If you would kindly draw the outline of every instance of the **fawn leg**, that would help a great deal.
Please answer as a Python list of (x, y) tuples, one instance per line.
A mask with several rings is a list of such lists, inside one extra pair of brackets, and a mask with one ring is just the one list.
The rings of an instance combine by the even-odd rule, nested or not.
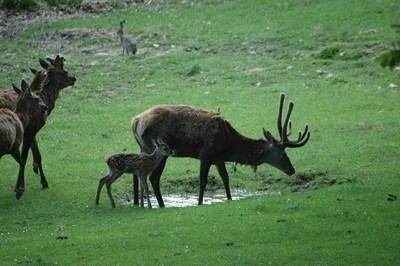
[(160, 190), (160, 178), (163, 171), (165, 167), (166, 162), (168, 157), (166, 157), (162, 159), (160, 163), (152, 173), (150, 177), (150, 181), (152, 185), (154, 193), (156, 197), (160, 208), (164, 208), (165, 207)]
[(200, 162), (200, 189), (199, 194), (198, 205), (201, 205), (203, 202), (204, 191), (206, 187), (208, 177), (208, 173), (211, 166), (211, 163), (206, 160), (202, 159)]
[(95, 202), (97, 206), (99, 203), (99, 199), (101, 191), (107, 179), (108, 177), (109, 179), (109, 175), (107, 175), (105, 176), (99, 180), (99, 182), (97, 190), (96, 198)]
[(115, 203), (111, 193), (111, 186), (114, 181), (123, 174), (121, 173), (123, 172), (115, 172), (117, 173), (112, 173), (110, 177), (105, 181), (106, 183), (107, 194), (108, 194), (112, 207), (115, 208)]
[(148, 208), (152, 208), (150, 200), (148, 187), (146, 179), (146, 177), (142, 177), (141, 180), (141, 189), (143, 192), (143, 189), (147, 200)]
[(230, 200), (232, 199), (231, 196), (229, 182), (229, 177), (226, 168), (225, 163), (219, 163), (221, 164), (217, 164), (216, 166), (219, 174), (222, 179), (226, 193), (227, 199)]
[(30, 148), (31, 148), (32, 153), (33, 157), (33, 169), (35, 173), (40, 175), (40, 181), (43, 189), (44, 188), (48, 188), (48, 183), (45, 177), (44, 172), (42, 166), (42, 160), (41, 155), (38, 144), (36, 138), (34, 138)]
[(143, 191), (144, 193), (143, 186), (143, 182), (141, 178), (139, 176), (139, 180), (140, 194), (140, 204), (141, 208), (144, 208), (144, 204)]

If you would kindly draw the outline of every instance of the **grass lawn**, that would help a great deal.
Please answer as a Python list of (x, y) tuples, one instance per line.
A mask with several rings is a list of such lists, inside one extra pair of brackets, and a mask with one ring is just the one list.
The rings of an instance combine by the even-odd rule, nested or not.
[[(8, 89), (23, 78), (32, 80), (29, 67), (39, 68), (38, 58), (61, 53), (66, 57), (65, 69), (75, 74), (78, 83), (62, 92), (46, 125), (37, 136), (50, 189), (42, 190), (37, 176), (31, 171), (31, 159), (27, 162), (25, 195), (18, 202), (13, 191), (18, 170), (16, 162), (8, 155), (0, 159), (0, 264), (73, 265), (189, 265), (396, 265), (400, 263), (400, 128), (399, 115), (400, 71), (381, 68), (374, 59), (398, 37), (390, 25), (400, 22), (400, 2), (395, 0), (350, 0), (222, 1), (155, 1), (150, 5), (138, 5), (97, 16), (53, 20), (34, 25), (14, 39), (0, 39), (0, 89)], [(294, 130), (302, 129), (307, 122), (311, 130), (311, 139), (304, 147), (287, 151), (298, 173), (290, 177), (268, 165), (261, 165), (255, 175), (250, 167), (228, 165), (231, 188), (264, 193), (244, 200), (184, 208), (146, 209), (126, 206), (117, 200), (117, 208), (112, 210), (104, 190), (98, 207), (94, 203), (98, 180), (106, 173), (105, 156), (119, 152), (138, 152), (138, 147), (130, 131), (130, 121), (133, 116), (155, 105), (181, 103), (221, 112), (239, 132), (250, 137), (261, 138), (263, 126), (277, 136), (276, 121), (280, 92), (296, 103), (292, 116)], [(162, 193), (198, 193), (199, 162), (191, 159), (170, 158), (161, 180)], [(121, 19), (127, 19), (126, 32), (138, 40), (139, 54), (122, 57), (116, 33)], [(131, 195), (131, 177), (126, 175), (113, 185), (114, 198)], [(206, 194), (223, 187), (216, 170), (212, 168), (209, 176), (215, 176), (215, 182), (207, 187)]]

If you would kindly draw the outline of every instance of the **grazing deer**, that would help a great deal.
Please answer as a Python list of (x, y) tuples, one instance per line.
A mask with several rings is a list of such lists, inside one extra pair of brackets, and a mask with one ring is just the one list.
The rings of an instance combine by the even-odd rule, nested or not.
[[(218, 172), (222, 179), (228, 200), (231, 199), (229, 184), (229, 177), (224, 162), (233, 162), (253, 166), (267, 163), (290, 175), (296, 172), (284, 149), (300, 147), (306, 144), (310, 136), (307, 125), (303, 133), (299, 132), (298, 140), (292, 141), (288, 139), (288, 127), (290, 117), (294, 104), (290, 101), (286, 118), (282, 127), (282, 112), (284, 100), (283, 93), (280, 97), (280, 104), (277, 123), (280, 139), (275, 139), (270, 132), (263, 129), (264, 139), (254, 139), (243, 136), (232, 127), (230, 123), (217, 113), (207, 111), (184, 105), (162, 105), (151, 108), (133, 118), (132, 123), (132, 130), (136, 140), (143, 152), (150, 153), (153, 148), (151, 144), (152, 139), (161, 138), (174, 150), (176, 157), (188, 157), (200, 159), (200, 187), (198, 204), (202, 204), (209, 170), (211, 165), (216, 165)], [(164, 157), (151, 175), (150, 180), (160, 208), (165, 206), (160, 191), (160, 178), (165, 166), (168, 157)], [(138, 200), (137, 191), (137, 177), (134, 175), (134, 201), (136, 205)]]
[[(18, 96), (15, 112), (7, 108), (0, 108), (0, 158), (6, 154), (11, 154), (21, 167), (23, 163), (20, 153), (20, 146), (23, 140), (24, 131), (32, 120), (38, 119), (45, 119), (48, 109), (41, 98), (32, 93), (27, 83), (23, 80), (22, 80), (20, 89), (14, 85), (12, 85)], [(17, 182), (16, 187), (18, 188), (21, 184)]]
[(151, 208), (151, 204), (146, 180), (148, 175), (152, 173), (154, 169), (158, 166), (161, 160), (173, 154), (173, 151), (169, 147), (169, 146), (160, 140), (156, 142), (152, 141), (155, 148), (151, 154), (144, 153), (136, 154), (116, 154), (109, 157), (106, 161), (109, 170), (109, 174), (100, 179), (97, 191), (96, 199), (96, 203), (98, 206), (101, 189), (106, 183), (107, 192), (111, 202), (112, 207), (115, 208), (115, 204), (111, 192), (111, 184), (124, 173), (131, 173), (139, 177), (139, 181), (141, 189), (141, 207), (144, 207), (143, 191), (144, 192), (147, 200), (148, 207)]
[(130, 53), (134, 55), (137, 51), (137, 46), (136, 42), (133, 38), (127, 37), (124, 36), (124, 27), (126, 22), (127, 21), (124, 20), (120, 21), (120, 27), (118, 31), (117, 32), (117, 36), (118, 36), (122, 46), (122, 54), (123, 56), (126, 50), (127, 56)]

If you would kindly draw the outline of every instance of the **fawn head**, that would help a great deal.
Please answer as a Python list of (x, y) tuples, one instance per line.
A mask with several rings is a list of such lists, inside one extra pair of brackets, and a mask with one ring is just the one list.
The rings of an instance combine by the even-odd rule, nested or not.
[(45, 116), (48, 109), (47, 105), (46, 105), (40, 97), (32, 93), (32, 92), (28, 84), (25, 80), (21, 80), (21, 88), (18, 88), (14, 83), (13, 86), (14, 90), (16, 91), (19, 96), (18, 104), (17, 105), (17, 109), (18, 111), (22, 111), (26, 113), (32, 117), (41, 117)]
[(169, 145), (164, 142), (159, 138), (158, 137), (157, 141), (152, 140), (153, 144), (155, 147), (156, 152), (160, 153), (161, 155), (166, 156), (174, 155), (175, 153), (175, 151), (169, 147)]
[(310, 133), (308, 130), (308, 124), (303, 132), (299, 131), (297, 140), (291, 142), (288, 138), (291, 132), (291, 121), (289, 121), (291, 113), (293, 109), (294, 103), (289, 101), (289, 106), (287, 114), (282, 128), (282, 112), (284, 101), (284, 94), (281, 94), (280, 99), (280, 104), (277, 122), (278, 131), (280, 136), (280, 140), (274, 138), (270, 132), (263, 129), (263, 133), (266, 140), (266, 146), (263, 151), (262, 158), (263, 162), (265, 162), (277, 168), (290, 176), (296, 172), (284, 148), (296, 148), (304, 146), (310, 138)]

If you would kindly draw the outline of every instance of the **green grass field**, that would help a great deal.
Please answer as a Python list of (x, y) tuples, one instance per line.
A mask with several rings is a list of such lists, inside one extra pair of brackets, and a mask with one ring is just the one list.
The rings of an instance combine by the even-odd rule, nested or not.
[[(31, 159), (27, 162), (25, 195), (18, 202), (13, 191), (18, 170), (16, 162), (8, 155), (0, 159), (0, 264), (67, 265), (364, 265), (396, 265), (400, 263), (400, 128), (399, 115), (400, 71), (381, 68), (374, 60), (397, 37), (390, 25), (400, 22), (400, 2), (395, 0), (247, 1), (222, 1), (156, 1), (150, 5), (139, 5), (95, 17), (44, 22), (21, 33), (17, 39), (0, 39), (0, 88), (7, 89), (24, 78), (31, 81), (30, 67), (39, 68), (38, 58), (61, 53), (67, 60), (64, 66), (79, 79), (75, 86), (64, 90), (38, 139), (50, 188), (42, 191), (37, 177), (31, 170)], [(265, 194), (238, 201), (184, 208), (146, 209), (126, 206), (117, 201), (117, 209), (112, 209), (104, 190), (98, 207), (94, 203), (98, 180), (106, 174), (105, 156), (124, 151), (137, 153), (138, 147), (130, 131), (130, 121), (133, 116), (157, 104), (183, 103), (215, 111), (220, 108), (224, 116), (238, 131), (247, 136), (261, 139), (263, 126), (277, 136), (276, 121), (279, 96), (282, 92), (296, 103), (292, 117), (294, 130), (302, 129), (307, 122), (311, 129), (311, 138), (305, 147), (287, 151), (298, 173), (291, 178), (267, 165), (260, 166), (256, 175), (249, 167), (239, 165), (236, 174), (230, 164), (231, 187)], [(198, 193), (198, 187), (190, 184), (197, 179), (199, 164), (197, 160), (170, 158), (161, 180), (162, 193)], [(139, 55), (123, 58), (116, 34), (120, 19), (127, 19), (126, 32), (138, 39)], [(130, 194), (132, 179), (127, 174), (113, 185), (114, 196)], [(209, 175), (216, 176), (216, 184), (207, 187), (206, 194), (222, 185), (216, 171), (213, 167)], [(398, 197), (392, 202), (389, 193)]]

